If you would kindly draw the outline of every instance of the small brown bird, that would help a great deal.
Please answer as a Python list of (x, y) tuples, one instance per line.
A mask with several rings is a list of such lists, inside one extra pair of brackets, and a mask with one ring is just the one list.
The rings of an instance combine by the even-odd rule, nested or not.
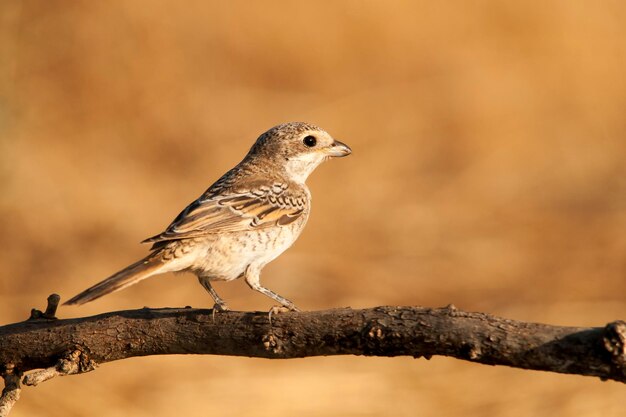
[(310, 213), (311, 194), (304, 182), (317, 166), (331, 157), (342, 157), (350, 154), (351, 150), (347, 145), (335, 140), (325, 131), (313, 125), (300, 122), (294, 122), (275, 126), (260, 136), (242, 161), (224, 175), (196, 200), (186, 207), (163, 232), (142, 242), (154, 244), (149, 255), (70, 299), (64, 304), (82, 304), (127, 287), (154, 275), (170, 272), (189, 271), (195, 274), (202, 285), (210, 294), (215, 302), (214, 308), (225, 311), (228, 307), (211, 286), (211, 281), (229, 281), (243, 277), (251, 288), (273, 299), (290, 310), (298, 310), (293, 302), (260, 285), (260, 273), (263, 267), (277, 257), (294, 243), (303, 229)]

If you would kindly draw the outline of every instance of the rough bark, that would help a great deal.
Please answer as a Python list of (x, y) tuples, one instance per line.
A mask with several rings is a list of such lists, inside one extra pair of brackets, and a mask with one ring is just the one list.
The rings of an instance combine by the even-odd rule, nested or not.
[(5, 377), (44, 368), (23, 378), (26, 385), (33, 385), (57, 375), (80, 373), (93, 370), (98, 364), (138, 356), (172, 354), (210, 354), (257, 357), (278, 359), (328, 355), (408, 356), (429, 358), (434, 355), (449, 356), (478, 363), (591, 376), (626, 382), (626, 323), (618, 320), (603, 327), (564, 327), (515, 321), (480, 313), (463, 312), (452, 306), (444, 308), (396, 307), (381, 307), (357, 310), (346, 308), (333, 310), (274, 314), (270, 321), (267, 312), (218, 312), (188, 308), (144, 309), (112, 312), (90, 317), (60, 320), (54, 319), (54, 307), (43, 313), (34, 310), (30, 320), (0, 327), (0, 369)]
[(19, 400), (21, 391), (20, 380), (21, 375), (9, 364), (4, 367), (2, 375), (5, 382), (5, 386), (0, 397), (0, 417), (6, 417), (10, 412), (14, 404)]

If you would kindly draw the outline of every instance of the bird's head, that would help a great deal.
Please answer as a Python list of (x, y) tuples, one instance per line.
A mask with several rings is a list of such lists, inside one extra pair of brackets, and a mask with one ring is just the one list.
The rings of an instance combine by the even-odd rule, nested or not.
[(351, 154), (351, 149), (345, 144), (334, 139), (324, 130), (316, 126), (302, 122), (292, 122), (276, 126), (263, 133), (257, 140), (245, 159), (261, 158), (278, 167), (283, 168), (292, 180), (303, 183), (316, 167), (327, 159), (334, 157), (342, 157)]

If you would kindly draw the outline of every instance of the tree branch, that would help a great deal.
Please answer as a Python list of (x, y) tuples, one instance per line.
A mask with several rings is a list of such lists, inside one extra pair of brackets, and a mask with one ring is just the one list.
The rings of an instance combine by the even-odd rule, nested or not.
[(0, 417), (7, 417), (15, 403), (19, 400), (21, 391), (20, 382), (21, 373), (17, 372), (12, 364), (5, 364), (2, 375), (5, 383), (5, 386), (0, 397)]
[(618, 321), (599, 328), (565, 327), (515, 321), (484, 314), (463, 312), (449, 305), (445, 308), (397, 307), (382, 307), (358, 310), (346, 308), (333, 310), (275, 314), (270, 325), (267, 312), (218, 312), (188, 308), (145, 309), (112, 312), (90, 317), (61, 320), (53, 319), (54, 311), (46, 315), (33, 314), (30, 320), (0, 327), (0, 365), (4, 377), (38, 369), (24, 378), (24, 384), (33, 385), (57, 375), (81, 373), (93, 370), (97, 364), (138, 356), (170, 354), (213, 354), (280, 359), (327, 355), (412, 356), (416, 358), (442, 355), (484, 364), (593, 376), (626, 383), (626, 322)]

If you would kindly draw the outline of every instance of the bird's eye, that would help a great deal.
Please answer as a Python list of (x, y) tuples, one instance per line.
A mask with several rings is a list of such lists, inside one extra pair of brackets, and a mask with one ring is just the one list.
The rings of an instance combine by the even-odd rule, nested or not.
[(313, 147), (317, 144), (317, 140), (314, 136), (308, 135), (303, 139), (303, 143), (308, 147)]

